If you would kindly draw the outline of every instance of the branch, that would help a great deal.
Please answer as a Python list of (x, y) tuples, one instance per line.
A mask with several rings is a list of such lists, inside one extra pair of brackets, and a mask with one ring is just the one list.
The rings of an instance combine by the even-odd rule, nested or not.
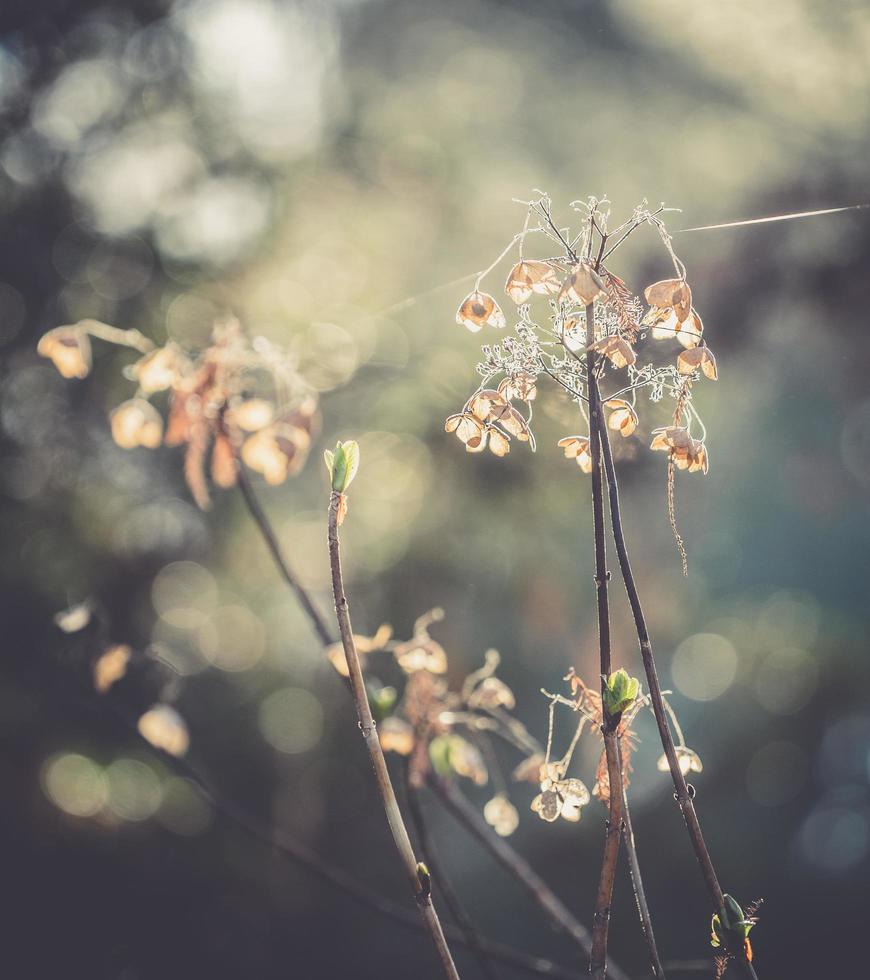
[(480, 939), (459, 898), (450, 883), (440, 859), (436, 855), (434, 842), (424, 815), (420, 797), (420, 791), (410, 777), (410, 768), (405, 765), (405, 784), (409, 809), (423, 856), (433, 878), (438, 886), (446, 904), (464, 939), (467, 946), (475, 956), (483, 974), (492, 980), (500, 980), (500, 975), (490, 961), (482, 947)]
[[(608, 817), (606, 825), (604, 850), (594, 911), (590, 973), (594, 980), (605, 980), (607, 969), (607, 942), (614, 882), (622, 832), (623, 788), (619, 754), (618, 717), (611, 717), (604, 706), (602, 729), (609, 781)], [(606, 685), (611, 672), (611, 651), (606, 547), (601, 456), (601, 424), (603, 413), (597, 378), (597, 354), (590, 348), (586, 352), (587, 388), (589, 403), (591, 472), (599, 650), (599, 671), (601, 678), (602, 706), (606, 705)], [(586, 306), (587, 335), (590, 342), (594, 340), (594, 303)]]
[(349, 672), (352, 694), (356, 707), (360, 727), (375, 775), (378, 788), (397, 851), (407, 874), (420, 912), (441, 960), (445, 975), (452, 980), (460, 980), (439, 920), (431, 900), (429, 876), (417, 861), (396, 799), (370, 707), (360, 662), (354, 639), (341, 570), (338, 516), (343, 494), (333, 491), (330, 498), (328, 517), (328, 543), (334, 601), (339, 630)]
[[(517, 852), (502, 838), (496, 835), (467, 798), (450, 782), (430, 774), (428, 783), (443, 805), (454, 817), (526, 891), (557, 929), (565, 934), (589, 957), (591, 949), (591, 935), (521, 855)], [(628, 980), (626, 973), (612, 962), (610, 968), (612, 980)]]
[[(621, 572), (635, 624), (637, 636), (655, 718), (675, 789), (675, 796), (683, 816), (687, 831), (712, 902), (714, 912), (718, 913), (724, 903), (723, 892), (706, 846), (692, 798), (676, 754), (674, 742), (669, 726), (646, 620), (631, 567), (622, 525), (617, 478), (608, 434), (603, 418), (599, 415), (595, 422), (603, 452), (604, 464), (609, 490), (611, 526)], [(742, 950), (732, 950), (747, 976), (757, 980), (754, 969)]]
[(646, 898), (635, 843), (627, 795), (623, 786), (623, 839), (628, 857), (630, 876), (642, 929), (647, 946), (652, 974), (658, 980), (665, 980), (665, 974), (658, 951), (649, 910)]

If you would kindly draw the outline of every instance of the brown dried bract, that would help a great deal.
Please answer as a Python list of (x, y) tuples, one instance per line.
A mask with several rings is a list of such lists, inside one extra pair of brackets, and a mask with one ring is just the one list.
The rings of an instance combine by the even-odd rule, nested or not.
[(573, 266), (569, 274), (562, 285), (559, 295), (559, 302), (569, 301), (580, 305), (587, 306), (598, 300), (607, 299), (607, 290), (606, 283), (596, 271), (586, 261), (582, 261)]
[(601, 339), (591, 344), (589, 348), (605, 356), (616, 368), (621, 369), (633, 365), (636, 361), (636, 354), (632, 346), (623, 337), (612, 335)]

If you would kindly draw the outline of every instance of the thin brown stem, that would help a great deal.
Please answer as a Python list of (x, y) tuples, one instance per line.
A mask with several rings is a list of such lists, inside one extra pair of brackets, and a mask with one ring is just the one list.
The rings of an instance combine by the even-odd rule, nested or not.
[[(494, 833), (475, 808), (453, 784), (432, 774), (429, 778), (429, 784), (446, 809), (468, 833), (481, 843), (490, 854), (526, 891), (538, 906), (544, 911), (551, 923), (575, 943), (588, 959), (592, 945), (591, 934), (520, 854), (513, 849), (505, 840)], [(609, 972), (613, 980), (627, 980), (627, 974), (612, 961)]]
[(665, 980), (665, 973), (661, 963), (645, 893), (635, 842), (627, 794), (623, 788), (623, 839), (628, 859), (630, 876), (642, 929), (647, 946), (652, 974), (657, 980)]
[(483, 948), (480, 938), (461, 901), (452, 886), (436, 850), (436, 846), (421, 804), (419, 788), (410, 777), (410, 767), (405, 766), (405, 785), (409, 811), (423, 857), (453, 919), (463, 936), (465, 944), (474, 955), (483, 974), (491, 980), (500, 980), (500, 975)]
[(330, 499), (328, 518), (328, 544), (335, 610), (351, 683), (351, 690), (357, 711), (360, 729), (367, 748), (382, 802), (395, 845), (409, 880), (418, 907), (440, 958), (446, 976), (454, 980), (460, 979), (431, 898), (428, 874), (424, 874), (415, 855), (393, 788), (369, 703), (361, 665), (354, 638), (347, 599), (345, 593), (341, 566), (338, 517), (343, 495), (333, 490)]
[(239, 462), (237, 466), (238, 485), (246, 505), (284, 581), (294, 592), (322, 644), (328, 647), (333, 641), (332, 634), (323, 617), (317, 609), (308, 593), (291, 569), (278, 541), (277, 537), (258, 499), (245, 470)]
[[(724, 904), (723, 892), (704, 839), (693, 801), (694, 792), (690, 792), (676, 754), (675, 746), (669, 725), (646, 621), (630, 562), (622, 524), (617, 477), (607, 431), (603, 418), (599, 417), (596, 426), (599, 432), (609, 493), (611, 525), (619, 564), (634, 621), (652, 706), (661, 741), (675, 788), (675, 797), (682, 813), (689, 837), (710, 896), (714, 912), (718, 913)], [(756, 973), (742, 950), (731, 950), (747, 975), (754, 978)]]
[[(605, 711), (602, 728), (610, 788), (604, 850), (594, 913), (590, 962), (590, 973), (594, 980), (605, 980), (607, 966), (607, 946), (611, 904), (622, 829), (622, 786), (617, 729), (619, 717), (612, 718)], [(611, 672), (611, 650), (606, 546), (601, 455), (601, 424), (603, 412), (597, 378), (598, 356), (591, 348), (586, 352), (587, 386), (589, 403), (591, 472), (599, 649), (599, 669), (603, 702), (608, 678)], [(594, 337), (594, 303), (586, 307), (587, 332), (590, 338)]]

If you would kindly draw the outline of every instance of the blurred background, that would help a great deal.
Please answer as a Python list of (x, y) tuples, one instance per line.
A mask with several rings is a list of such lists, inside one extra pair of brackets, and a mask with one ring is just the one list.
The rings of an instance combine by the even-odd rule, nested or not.
[[(292, 562), (328, 614), (323, 447), (358, 437), (363, 460), (343, 538), (355, 628), (370, 635), (384, 621), (406, 638), (417, 615), (438, 604), (447, 616), (432, 632), (446, 647), (455, 684), (495, 646), (525, 724), (545, 739), (546, 699), (572, 665), (592, 682), (596, 664), (588, 481), (554, 446), (575, 427), (558, 392), (544, 387), (536, 405), (537, 454), (517, 444), (507, 459), (468, 457), (442, 424), (475, 387), (479, 341), (453, 322), (470, 274), (488, 265), (522, 225), (520, 199), (544, 188), (567, 223), (573, 198), (607, 194), (620, 221), (643, 199), (680, 208), (671, 229), (869, 201), (870, 12), (864, 3), (630, 1), (574, 3), (213, 0), (5, 3), (0, 38), (0, 424), (2, 428), (0, 761), (4, 908), (3, 971), (20, 978), (297, 977), (440, 975), (424, 939), (364, 909), (230, 823), (131, 733), (114, 709), (139, 692), (96, 698), (80, 686), (81, 651), (53, 623), (54, 613), (89, 597), (99, 609), (105, 640), (159, 653), (180, 675), (175, 706), (189, 725), (191, 762), (229, 799), (401, 902), (405, 893), (346, 696), (233, 491), (218, 493), (208, 514), (191, 502), (176, 449), (123, 451), (112, 442), (106, 414), (134, 389), (120, 372), (134, 354), (95, 341), (93, 374), (68, 382), (34, 351), (40, 334), (85, 316), (193, 345), (204, 342), (214, 317), (234, 311), (251, 331), (293, 348), (321, 397), (322, 430), (303, 474), (260, 495)], [(677, 509), (691, 569), (685, 580), (667, 522), (664, 460), (644, 449), (654, 412), (620, 456), (626, 526), (664, 678), (690, 745), (705, 762), (695, 781), (700, 816), (725, 888), (743, 901), (766, 900), (753, 938), (760, 977), (832, 975), (862, 957), (870, 850), (870, 669), (867, 656), (870, 457), (869, 211), (752, 227), (675, 234), (722, 378), (696, 394), (709, 431), (710, 476), (677, 475)], [(631, 792), (640, 858), (664, 960), (710, 960), (708, 903), (659, 756), (653, 723), (642, 717)], [(444, 862), (483, 933), (582, 970), (574, 948), (551, 930), (514, 885), (427, 799)], [(578, 825), (546, 825), (528, 810), (533, 786), (511, 791), (522, 820), (512, 840), (584, 922), (590, 923), (604, 827), (596, 800)], [(620, 872), (611, 929), (613, 956), (636, 977), (646, 963), (626, 874)], [(611, 266), (637, 290), (670, 270), (654, 232), (638, 231)], [(614, 588), (616, 661), (641, 672), (621, 587)], [(580, 768), (591, 785), (597, 746), (589, 739)], [(462, 787), (480, 807), (492, 788)], [(486, 282), (500, 296), (506, 262)], [(458, 951), (465, 976), (479, 976), (476, 963)]]

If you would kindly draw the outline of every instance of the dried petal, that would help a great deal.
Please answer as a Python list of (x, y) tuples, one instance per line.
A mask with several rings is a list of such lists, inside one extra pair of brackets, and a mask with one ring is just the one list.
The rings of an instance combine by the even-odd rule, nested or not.
[(617, 369), (621, 369), (634, 364), (636, 360), (636, 353), (630, 344), (621, 337), (614, 335), (599, 340), (590, 345), (590, 349), (596, 351), (609, 359)]
[(529, 301), (533, 293), (544, 295), (557, 293), (560, 289), (560, 283), (554, 269), (546, 262), (535, 260), (523, 260), (516, 264), (510, 272), (507, 279), (505, 290), (512, 300), (518, 305)]
[(507, 400), (517, 399), (529, 402), (534, 400), (537, 392), (535, 376), (524, 372), (519, 373), (503, 379), (498, 386), (499, 393)]
[(693, 309), (690, 315), (683, 323), (679, 324), (679, 329), (676, 335), (681, 345), (687, 349), (697, 347), (701, 340), (703, 332), (703, 322), (697, 312)]
[(697, 346), (680, 353), (677, 360), (677, 367), (680, 374), (689, 375), (700, 368), (704, 375), (711, 380), (717, 380), (718, 374), (715, 357), (707, 346)]
[(160, 445), (163, 433), (163, 421), (159, 413), (150, 403), (143, 399), (137, 398), (120, 403), (110, 414), (110, 422), (113, 439), (121, 448), (130, 449), (138, 447), (156, 448)]
[(77, 326), (70, 325), (54, 328), (41, 337), (37, 346), (37, 353), (41, 356), (49, 358), (63, 377), (81, 379), (87, 376), (90, 370), (92, 359), (90, 339), (85, 331)]
[(456, 314), (456, 322), (472, 332), (478, 332), (486, 325), (498, 328), (506, 327), (506, 318), (493, 297), (476, 289), (464, 299)]
[(557, 793), (552, 790), (545, 790), (533, 799), (530, 806), (533, 812), (536, 812), (544, 820), (548, 822), (553, 822), (559, 817), (562, 807), (562, 803)]
[(561, 439), (557, 444), (564, 452), (565, 458), (574, 458), (583, 472), (589, 474), (592, 470), (592, 459), (590, 448), (589, 438), (582, 436), (572, 436)]
[(484, 425), (478, 418), (468, 413), (463, 413), (450, 416), (445, 423), (445, 431), (450, 432), (454, 432), (461, 441), (466, 444), (475, 439), (480, 439), (484, 431)]
[(623, 437), (629, 437), (635, 430), (638, 423), (638, 417), (633, 405), (621, 399), (611, 399), (605, 402), (605, 407), (612, 409), (608, 422), (609, 428), (615, 431), (619, 431)]
[[(691, 772), (700, 773), (703, 769), (703, 765), (698, 754), (686, 746), (680, 745), (676, 745), (675, 751), (680, 769), (684, 776)], [(669, 763), (666, 755), (664, 753), (657, 761), (657, 770), (664, 772), (669, 770)]]
[(679, 321), (683, 321), (690, 315), (692, 298), (690, 286), (683, 279), (667, 279), (652, 284), (645, 289), (644, 296), (650, 306), (662, 309), (673, 309)]
[(506, 456), (510, 450), (510, 439), (495, 427), (489, 427), (489, 448), (493, 455), (500, 458)]
[(538, 784), (540, 781), (540, 769), (543, 762), (543, 757), (540, 753), (536, 753), (521, 761), (516, 767), (511, 774), (514, 781), (523, 782), (530, 782)]
[(607, 295), (605, 282), (586, 261), (578, 263), (574, 266), (562, 285), (559, 295), (560, 303), (566, 300), (585, 306), (589, 305), (600, 299), (605, 299)]
[(223, 433), (218, 433), (214, 442), (211, 459), (211, 478), (216, 485), (226, 489), (235, 486), (237, 479), (237, 470), (236, 455), (229, 437)]
[(248, 467), (262, 475), (268, 484), (277, 485), (300, 471), (306, 459), (311, 440), (309, 434), (303, 429), (285, 422), (277, 422), (252, 435), (244, 442), (241, 452), (242, 460)]
[(499, 391), (492, 389), (483, 389), (472, 398), (470, 405), (470, 412), (481, 421), (488, 421), (494, 408), (507, 407), (507, 400)]

